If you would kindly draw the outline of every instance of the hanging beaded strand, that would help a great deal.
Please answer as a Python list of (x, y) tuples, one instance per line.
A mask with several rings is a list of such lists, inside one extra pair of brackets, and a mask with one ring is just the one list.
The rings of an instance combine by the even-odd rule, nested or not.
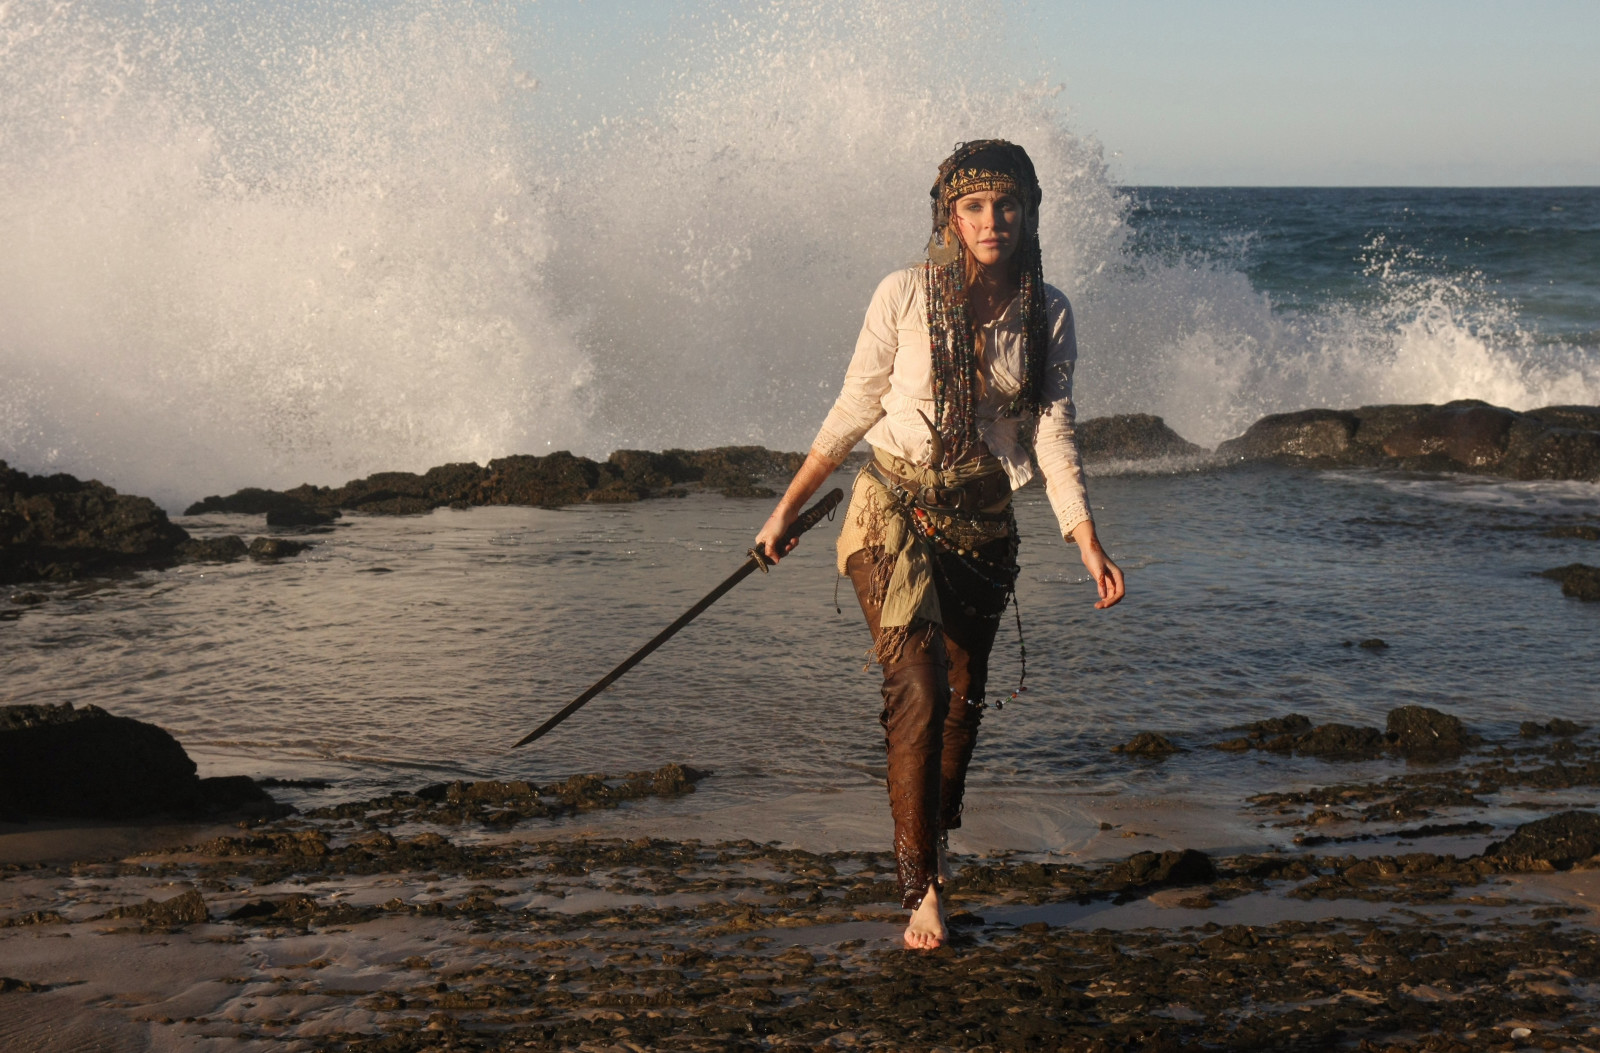
[[(1006, 601), (990, 620), (998, 622), (1003, 616), (1006, 606), (1011, 606), (1017, 628), (1020, 667), (1017, 685), (1004, 700), (996, 700), (993, 704), (998, 711), (1026, 691), (1027, 660), (1024, 633), (1016, 591), (1016, 583), (1019, 572), (1016, 563), (1018, 536), (1014, 514), (1009, 508), (1011, 519), (1010, 539), (1012, 545), (1008, 564), (995, 563), (982, 559), (976, 550), (959, 547), (941, 534), (934, 520), (924, 509), (912, 507), (910, 520), (913, 530), (932, 547), (957, 557), (971, 573), (992, 587), (1006, 591)], [(934, 561), (935, 574), (940, 573), (939, 564)]]
[(964, 284), (964, 261), (959, 255), (955, 261), (941, 266), (930, 261), (924, 264), (924, 288), (932, 367), (935, 410), (934, 419), (946, 446), (946, 462), (955, 463), (977, 441), (976, 401), (977, 359)]

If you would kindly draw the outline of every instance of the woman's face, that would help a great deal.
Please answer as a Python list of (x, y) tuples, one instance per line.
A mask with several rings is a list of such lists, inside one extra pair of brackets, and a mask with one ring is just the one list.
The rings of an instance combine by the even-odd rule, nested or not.
[(990, 267), (1008, 261), (1015, 252), (1020, 242), (1024, 215), (1020, 201), (1011, 194), (997, 191), (980, 191), (959, 197), (951, 208), (959, 234), (968, 251), (981, 266)]

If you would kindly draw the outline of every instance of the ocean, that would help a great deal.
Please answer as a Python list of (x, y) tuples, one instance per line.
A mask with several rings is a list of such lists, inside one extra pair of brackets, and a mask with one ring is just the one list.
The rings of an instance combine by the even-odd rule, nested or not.
[[(153, 497), (174, 513), (205, 495), (523, 453), (752, 444), (803, 450), (834, 396), (873, 283), (920, 251), (931, 169), (958, 138), (1000, 133), (1029, 147), (1045, 185), (1046, 276), (1071, 296), (1079, 320), (1079, 414), (1157, 413), (1188, 439), (1212, 448), (1268, 412), (1473, 397), (1516, 409), (1600, 402), (1600, 189), (1162, 188), (1122, 186), (1049, 95), (976, 79), (947, 81), (883, 59), (905, 20), (835, 27), (824, 17), (785, 39), (746, 25), (645, 112), (572, 130), (526, 69), (527, 29), (497, 6), (414, 3), (326, 16), (192, 12), (194, 20), (17, 4), (0, 66), (0, 371), (0, 458), (25, 471), (66, 471)], [(585, 821), (830, 844), (880, 837), (882, 761), (874, 674), (860, 671), (866, 640), (846, 587), (836, 614), (828, 527), (770, 576), (752, 579), (549, 738), (516, 754), (506, 748), (737, 566), (771, 501), (695, 496), (620, 506), (446, 510), (411, 518), (347, 517), (306, 556), (278, 565), (190, 565), (114, 582), (48, 586), (49, 602), (0, 627), (0, 701), (92, 704), (169, 727), (209, 774), (326, 780), (327, 787), (280, 791), (302, 806), (458, 778), (533, 778), (689, 764), (715, 772), (694, 796)], [(1222, 818), (1222, 843), (1253, 851), (1291, 836), (1240, 810), (1251, 792), (1397, 771), (1398, 760), (1346, 765), (1208, 750), (1242, 722), (1286, 714), (1381, 727), (1388, 708), (1420, 702), (1502, 737), (1524, 720), (1586, 719), (1600, 700), (1592, 653), (1600, 610), (1564, 597), (1536, 571), (1597, 557), (1593, 541), (1543, 536), (1549, 526), (1600, 522), (1597, 485), (1194, 463), (1095, 474), (1090, 491), (1103, 539), (1130, 576), (1127, 602), (1097, 613), (1076, 555), (1060, 543), (1037, 489), (1020, 495), (1028, 692), (984, 723), (963, 850), (1071, 851), (1114, 802), (1201, 807)], [(1163, 732), (1190, 751), (1156, 764), (1109, 751), (1142, 729)], [(1009, 617), (997, 645), (992, 694), (1009, 692), (1019, 647)], [(196, 534), (266, 532), (258, 516), (178, 518)], [(1533, 814), (1538, 803), (1507, 795), (1492, 822)], [(849, 230), (832, 227), (816, 202), (851, 202)]]

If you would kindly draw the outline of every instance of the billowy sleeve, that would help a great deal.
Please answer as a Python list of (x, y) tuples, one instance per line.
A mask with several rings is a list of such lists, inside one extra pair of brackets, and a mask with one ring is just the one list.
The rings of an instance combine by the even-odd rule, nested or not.
[(879, 284), (869, 305), (841, 391), (811, 446), (811, 452), (833, 463), (841, 463), (870, 428), (885, 415), (881, 399), (888, 390), (898, 344), (897, 319), (909, 306), (916, 272), (903, 270), (890, 275)]
[(1046, 494), (1065, 538), (1083, 521), (1092, 519), (1075, 431), (1075, 410), (1072, 400), (1072, 377), (1077, 355), (1074, 318), (1071, 306), (1064, 296), (1052, 289), (1052, 302), (1049, 307), (1052, 317), (1051, 338), (1042, 394), (1042, 408), (1035, 434), (1035, 456), (1045, 480)]

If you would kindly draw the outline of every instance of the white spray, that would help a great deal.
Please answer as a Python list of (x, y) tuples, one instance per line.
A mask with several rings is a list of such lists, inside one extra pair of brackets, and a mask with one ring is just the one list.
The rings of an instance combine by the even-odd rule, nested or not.
[(801, 450), (833, 398), (873, 284), (921, 252), (933, 166), (959, 140), (1000, 135), (1028, 146), (1045, 187), (1046, 275), (1076, 302), (1083, 355), (1077, 387), (1082, 414), (1151, 411), (1207, 445), (1237, 433), (1262, 413), (1305, 406), (1478, 397), (1520, 408), (1547, 402), (1600, 402), (1600, 375), (1581, 361), (1535, 353), (1513, 323), (1467, 289), (1392, 272), (1383, 305), (1307, 316), (1277, 313), (1236, 268), (1212, 260), (1134, 261), (1125, 250), (1127, 199), (1109, 179), (1097, 144), (1069, 132), (1061, 99), (1046, 87), (963, 67), (957, 43), (987, 30), (1000, 9), (949, 11), (931, 2), (782, 4), (712, 18), (662, 46), (670, 87), (644, 111), (573, 137), (523, 64), (532, 23), (504, 4), (451, 0), (274, 8), (82, 6), (15, 0), (0, 6), (0, 455), (28, 470), (69, 470), (174, 504), (245, 485), (284, 486), (512, 453), (755, 442)]

